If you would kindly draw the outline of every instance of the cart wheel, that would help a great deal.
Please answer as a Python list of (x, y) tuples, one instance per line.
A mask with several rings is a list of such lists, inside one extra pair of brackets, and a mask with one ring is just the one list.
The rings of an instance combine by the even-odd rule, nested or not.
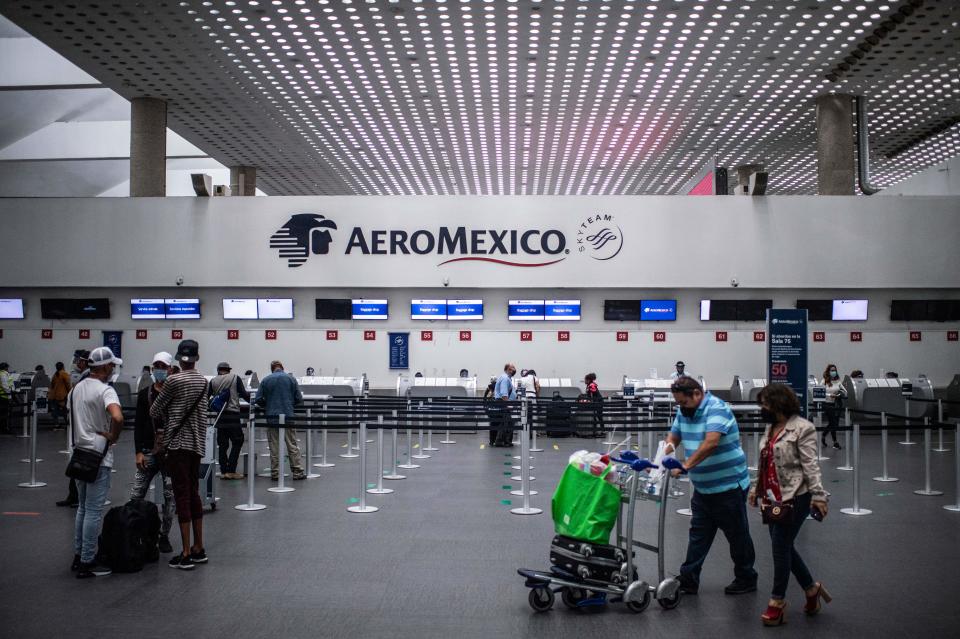
[(548, 587), (541, 586), (531, 589), (529, 594), (528, 601), (531, 607), (537, 612), (545, 612), (551, 609), (555, 600), (554, 592)]
[(578, 603), (587, 598), (588, 594), (585, 589), (565, 587), (561, 589), (561, 600), (569, 609), (578, 609)]
[(681, 598), (682, 593), (679, 589), (672, 597), (660, 599), (658, 601), (662, 608), (668, 610), (676, 608), (679, 605)]
[(653, 598), (652, 592), (647, 590), (640, 601), (632, 601), (626, 602), (626, 606), (632, 613), (640, 613), (647, 609)]
[(210, 505), (210, 507), (211, 511), (215, 511), (217, 506), (216, 502), (212, 502)]

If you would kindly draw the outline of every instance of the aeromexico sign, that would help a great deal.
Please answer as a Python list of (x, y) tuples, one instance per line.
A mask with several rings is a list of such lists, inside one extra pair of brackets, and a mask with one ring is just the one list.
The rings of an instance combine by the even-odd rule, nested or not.
[(480, 262), (512, 267), (543, 267), (562, 262), (572, 255), (603, 261), (611, 260), (619, 254), (624, 244), (623, 233), (611, 214), (593, 214), (579, 221), (574, 228), (497, 228), (461, 226), (443, 226), (410, 230), (354, 226), (351, 230), (339, 227), (334, 220), (321, 214), (299, 213), (294, 215), (270, 237), (269, 247), (278, 251), (278, 257), (286, 261), (289, 268), (299, 268), (313, 256), (321, 256), (336, 252), (346, 255), (415, 255), (436, 257), (438, 266), (462, 262)]

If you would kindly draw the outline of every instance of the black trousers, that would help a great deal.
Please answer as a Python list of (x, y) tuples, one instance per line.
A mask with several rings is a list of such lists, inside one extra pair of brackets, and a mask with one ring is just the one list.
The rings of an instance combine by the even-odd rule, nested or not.
[(245, 439), (239, 413), (229, 413), (225, 411), (219, 418), (217, 432), (218, 459), (221, 473), (235, 473), (243, 444)]
[(827, 434), (831, 435), (834, 443), (837, 443), (837, 431), (839, 424), (840, 415), (842, 408), (835, 405), (825, 406), (825, 411), (827, 418), (827, 425), (821, 435), (822, 443), (826, 443)]

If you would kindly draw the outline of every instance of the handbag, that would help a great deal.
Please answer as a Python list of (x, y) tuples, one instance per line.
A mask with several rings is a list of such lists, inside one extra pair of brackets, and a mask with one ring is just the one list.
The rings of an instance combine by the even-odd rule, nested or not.
[[(78, 446), (73, 447), (70, 459), (65, 470), (65, 475), (75, 480), (91, 483), (97, 480), (99, 469), (110, 445), (109, 439), (103, 451), (99, 451)], [(70, 410), (71, 418), (71, 433), (73, 433), (75, 421), (74, 400), (72, 393)]]
[(768, 502), (765, 500), (761, 500), (760, 507), (762, 519), (762, 524), (767, 525), (785, 522), (791, 518), (793, 514), (793, 500), (789, 500), (785, 502)]

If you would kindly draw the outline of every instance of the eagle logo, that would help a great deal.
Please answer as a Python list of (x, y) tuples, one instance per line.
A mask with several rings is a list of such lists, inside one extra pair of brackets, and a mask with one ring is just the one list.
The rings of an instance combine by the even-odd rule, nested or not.
[(336, 223), (322, 215), (314, 214), (294, 214), (286, 223), (270, 237), (270, 248), (278, 250), (280, 259), (286, 259), (290, 268), (297, 268), (304, 264), (310, 254), (318, 255), (329, 253), (329, 247), (332, 240), (330, 229), (337, 229)]

